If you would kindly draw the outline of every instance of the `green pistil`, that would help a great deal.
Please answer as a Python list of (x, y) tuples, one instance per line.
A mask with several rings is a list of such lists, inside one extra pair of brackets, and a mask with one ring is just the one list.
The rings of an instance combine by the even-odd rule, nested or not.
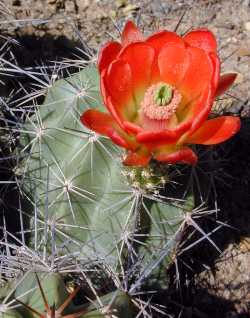
[(167, 84), (162, 84), (157, 90), (155, 93), (154, 100), (156, 104), (160, 106), (164, 106), (168, 105), (171, 101), (173, 96), (173, 90), (171, 86)]

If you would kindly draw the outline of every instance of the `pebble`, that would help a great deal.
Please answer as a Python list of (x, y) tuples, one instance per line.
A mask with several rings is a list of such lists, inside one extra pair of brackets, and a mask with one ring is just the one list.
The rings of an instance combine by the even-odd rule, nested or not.
[(233, 72), (238, 74), (237, 75), (237, 76), (234, 82), (234, 84), (239, 84), (243, 82), (244, 78), (243, 74), (242, 74), (238, 72)]
[(245, 46), (247, 47), (242, 47), (238, 50), (238, 54), (241, 56), (250, 56), (250, 45), (249, 47)]
[(244, 25), (246, 30), (249, 31), (250, 31), (250, 21), (247, 21), (247, 23), (246, 21)]

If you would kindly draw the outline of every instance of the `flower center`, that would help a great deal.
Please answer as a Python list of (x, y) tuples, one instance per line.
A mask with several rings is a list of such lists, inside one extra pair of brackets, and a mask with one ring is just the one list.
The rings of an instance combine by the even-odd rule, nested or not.
[(154, 98), (155, 103), (160, 106), (164, 106), (170, 103), (172, 99), (173, 95), (173, 90), (171, 86), (167, 84), (160, 84), (155, 93)]
[(176, 111), (179, 104), (181, 100), (181, 94), (174, 88), (170, 85), (165, 83), (159, 83), (150, 86), (145, 93), (144, 98), (141, 104), (141, 109), (143, 114), (150, 119), (157, 120), (168, 120)]

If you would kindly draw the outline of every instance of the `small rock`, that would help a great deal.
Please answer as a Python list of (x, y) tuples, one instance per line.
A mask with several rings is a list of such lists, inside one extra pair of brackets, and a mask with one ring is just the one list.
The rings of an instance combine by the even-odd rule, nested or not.
[(127, 0), (117, 0), (115, 3), (118, 9), (123, 7), (127, 6)]
[(250, 56), (250, 47), (241, 47), (238, 51), (239, 56)]
[(110, 17), (114, 19), (116, 18), (117, 14), (115, 10), (111, 10), (109, 13)]
[(134, 4), (129, 4), (123, 8), (123, 12), (125, 15), (133, 11), (135, 11), (139, 9), (139, 6)]
[(247, 21), (247, 23), (246, 21), (244, 25), (246, 30), (249, 31), (250, 31), (250, 21)]
[(230, 297), (230, 291), (226, 289), (223, 294), (223, 295), (225, 299), (229, 299)]
[(242, 74), (238, 72), (236, 72), (237, 74), (237, 76), (234, 82), (234, 84), (239, 84), (243, 82), (244, 78), (243, 74)]
[(65, 1), (65, 9), (66, 13), (74, 13), (75, 11), (75, 5), (73, 1), (69, 2), (68, 0), (66, 3)]
[(79, 12), (84, 11), (90, 6), (90, 0), (76, 0), (76, 4), (79, 9)]

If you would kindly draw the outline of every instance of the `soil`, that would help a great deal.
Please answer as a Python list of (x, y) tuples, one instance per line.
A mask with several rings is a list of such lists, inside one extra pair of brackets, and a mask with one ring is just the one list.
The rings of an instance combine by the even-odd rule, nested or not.
[[(131, 0), (24, 0), (1, 0), (0, 5), (0, 15), (1, 33), (3, 37), (16, 40), (21, 44), (12, 46), (14, 54), (20, 66), (33, 67), (38, 63), (69, 57), (72, 58), (74, 53), (84, 60), (87, 47), (95, 54), (101, 45), (112, 38), (118, 38), (120, 30), (127, 19), (134, 19), (147, 35), (159, 29), (177, 30), (181, 35), (192, 28), (203, 27), (211, 29), (218, 39), (220, 56), (222, 61), (222, 71), (235, 71), (239, 73), (236, 85), (229, 92), (229, 111), (238, 113), (242, 117), (243, 129), (228, 145), (218, 148), (218, 153), (226, 159), (231, 158), (230, 163), (223, 167), (223, 182), (216, 180), (216, 198), (221, 212), (216, 221), (228, 224), (211, 237), (222, 250), (220, 255), (208, 242), (200, 244), (180, 257), (180, 262), (187, 264), (192, 269), (187, 271), (187, 266), (180, 265), (180, 283), (183, 288), (177, 288), (173, 309), (176, 317), (250, 317), (250, 204), (249, 200), (250, 188), (250, 149), (249, 145), (250, 131), (249, 125), (250, 103), (250, 0), (189, 0), (185, 1), (143, 0), (139, 1)], [(8, 95), (9, 91), (8, 85), (1, 85), (2, 94)], [(211, 230), (211, 225), (205, 224), (207, 231)]]

